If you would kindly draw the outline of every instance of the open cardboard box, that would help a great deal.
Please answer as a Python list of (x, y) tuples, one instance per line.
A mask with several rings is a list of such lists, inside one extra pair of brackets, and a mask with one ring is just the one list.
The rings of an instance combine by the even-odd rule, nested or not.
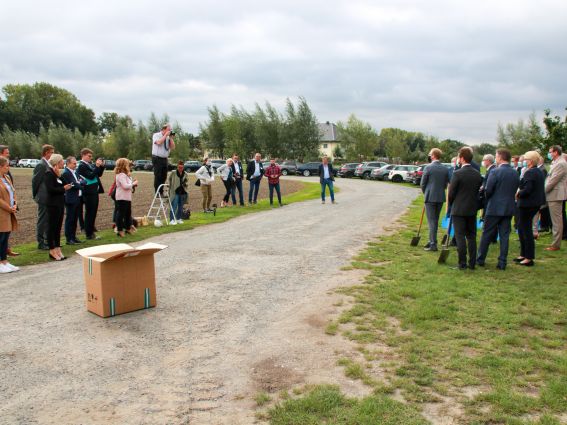
[(103, 245), (81, 249), (76, 251), (83, 258), (84, 276), (86, 287), (86, 302), (88, 310), (102, 317), (108, 317), (128, 312), (156, 306), (156, 291), (154, 254), (168, 247), (167, 246), (154, 243), (147, 243), (136, 248), (126, 244), (115, 244)]

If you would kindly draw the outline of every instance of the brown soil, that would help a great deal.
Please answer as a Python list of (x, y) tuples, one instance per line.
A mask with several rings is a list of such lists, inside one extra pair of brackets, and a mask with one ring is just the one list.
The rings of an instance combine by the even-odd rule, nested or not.
[[(14, 180), (19, 206), (18, 220), (20, 225), (20, 230), (12, 234), (10, 240), (12, 244), (31, 242), (35, 240), (35, 225), (37, 218), (37, 208), (31, 194), (31, 182), (32, 170), (13, 168), (11, 170)], [(139, 181), (139, 185), (133, 197), (132, 212), (134, 216), (142, 216), (147, 214), (154, 195), (153, 186), (153, 172), (136, 172), (132, 175)], [(113, 201), (107, 194), (101, 194), (99, 201), (99, 206), (96, 225), (98, 229), (109, 229), (112, 225), (112, 213), (114, 209)], [(202, 196), (199, 188), (193, 185), (195, 178), (191, 173), (191, 184), (189, 198), (189, 208), (193, 211), (201, 211)], [(282, 196), (298, 191), (302, 186), (301, 182), (287, 179), (280, 182)], [(220, 179), (216, 179), (212, 190), (214, 203), (220, 204), (225, 193), (224, 185)], [(114, 177), (113, 171), (107, 171), (103, 174), (102, 182), (104, 188), (107, 193)], [(257, 198), (262, 199), (268, 197), (268, 186), (267, 181), (263, 181)], [(245, 180), (244, 185), (244, 199), (247, 203), (249, 184)]]

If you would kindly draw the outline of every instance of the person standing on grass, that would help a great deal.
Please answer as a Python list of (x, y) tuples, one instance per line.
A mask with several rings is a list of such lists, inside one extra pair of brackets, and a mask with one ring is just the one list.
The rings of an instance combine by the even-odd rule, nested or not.
[(38, 219), (36, 227), (36, 236), (38, 244), (38, 249), (44, 250), (48, 250), (49, 248), (47, 241), (47, 231), (48, 227), (47, 218), (46, 197), (45, 188), (43, 184), (43, 180), (46, 172), (49, 168), (48, 161), (51, 156), (54, 152), (54, 147), (46, 144), (42, 146), (42, 157), (39, 163), (33, 170), (32, 183), (32, 196), (37, 205), (38, 215)]
[(170, 224), (183, 224), (183, 207), (188, 204), (189, 184), (189, 175), (185, 170), (183, 161), (178, 161), (177, 168), (169, 173), (167, 180), (169, 196), (172, 201), (170, 216)]
[(231, 193), (233, 205), (236, 205), (236, 189), (239, 193), (239, 202), (240, 206), (244, 206), (244, 195), (242, 183), (244, 173), (243, 172), (243, 168), (238, 156), (235, 152), (232, 157), (233, 163), (232, 167), (233, 175), (235, 180), (232, 189), (232, 193)]
[(425, 198), (425, 208), (429, 230), (429, 240), (424, 248), (427, 251), (437, 251), (437, 238), (439, 218), (446, 196), (445, 190), (449, 182), (449, 170), (440, 161), (442, 151), (437, 148), (433, 148), (429, 153), (429, 158), (431, 159), (431, 163), (425, 167), (423, 173), (420, 184), (423, 193)]
[(9, 170), (9, 159), (0, 155), (0, 273), (9, 273), (18, 271), (19, 268), (9, 263), (7, 259), (8, 247), (8, 241), (11, 233), (19, 228), (16, 217), (17, 207), (16, 193), (12, 181), (8, 176)]
[(273, 193), (275, 189), (278, 199), (279, 206), (282, 207), (281, 193), (279, 180), (281, 175), (281, 168), (275, 163), (275, 158), (270, 158), (270, 164), (265, 171), (265, 175), (268, 179), (269, 187), (269, 195), (270, 205), (273, 206)]
[(513, 260), (521, 266), (534, 266), (535, 250), (534, 236), (532, 226), (533, 219), (543, 204), (545, 204), (545, 178), (542, 172), (538, 167), (540, 156), (536, 151), (529, 151), (524, 155), (524, 159), (527, 163), (520, 184), (516, 197), (519, 214), (518, 231), (520, 242), (520, 256)]
[(217, 168), (217, 173), (220, 175), (226, 190), (226, 192), (221, 203), (221, 208), (228, 206), (229, 199), (233, 191), (234, 181), (234, 176), (232, 166), (233, 166), (233, 162), (231, 158), (226, 160), (226, 163)]
[(478, 266), (484, 266), (490, 243), (499, 238), (500, 244), (500, 251), (498, 259), (497, 269), (502, 270), (506, 269), (509, 246), (509, 238), (511, 231), (511, 221), (516, 211), (515, 197), (519, 184), (519, 177), (517, 171), (510, 166), (510, 152), (506, 149), (498, 149), (496, 153), (496, 160), (497, 168), (492, 170), (487, 181), (484, 191), (486, 202), (483, 231), (481, 239), (477, 261)]
[(83, 243), (76, 236), (77, 225), (81, 195), (84, 187), (84, 182), (76, 175), (77, 159), (73, 156), (69, 156), (66, 162), (66, 166), (61, 176), (62, 180), (67, 184), (71, 184), (72, 186), (69, 190), (65, 192), (65, 212), (66, 210), (64, 230), (67, 245), (73, 245)]
[[(0, 145), (0, 156), (2, 156), (10, 160), (10, 154), (9, 147), (4, 145)], [(8, 243), (7, 255), (10, 257), (15, 257), (20, 255), (20, 253), (18, 253), (12, 250), (9, 244)], [(14, 180), (11, 174), (10, 170), (8, 170), (8, 174), (7, 175), (10, 180), (12, 184), (13, 187), (14, 185)]]
[(132, 196), (133, 189), (138, 185), (138, 181), (131, 178), (130, 161), (126, 158), (119, 158), (116, 162), (115, 170), (116, 192), (116, 217), (117, 237), (124, 237), (126, 232), (130, 232), (132, 225), (132, 216), (131, 212)]
[(454, 172), (451, 182), (449, 192), (449, 201), (452, 205), (451, 217), (454, 226), (458, 255), (458, 270), (466, 270), (467, 266), (467, 249), (468, 251), (468, 266), (471, 270), (475, 269), (477, 249), (476, 240), (476, 233), (477, 229), (476, 220), (478, 209), (478, 195), (480, 187), (482, 183), (482, 177), (478, 171), (471, 166), (473, 154), (469, 147), (464, 147), (459, 150), (458, 158), (461, 168)]
[(263, 165), (261, 161), (261, 156), (260, 152), (255, 154), (255, 159), (249, 162), (247, 168), (247, 179), (250, 183), (249, 196), (249, 204), (256, 204), (261, 180), (264, 174), (264, 170)]
[(100, 158), (92, 165), (93, 151), (87, 148), (81, 149), (81, 159), (77, 169), (77, 173), (85, 182), (85, 186), (83, 192), (83, 196), (85, 215), (84, 219), (86, 238), (90, 240), (96, 240), (101, 239), (95, 233), (95, 225), (99, 202), (99, 192), (100, 178), (104, 172), (104, 162)]
[(545, 183), (545, 188), (546, 198), (551, 218), (552, 226), (552, 244), (544, 249), (548, 251), (556, 251), (560, 249), (563, 232), (563, 214), (564, 202), (567, 198), (567, 163), (562, 154), (562, 150), (561, 146), (555, 145), (550, 148), (548, 154), (548, 158), (552, 160), (552, 165)]
[(333, 181), (334, 183), (334, 173), (333, 169), (332, 164), (329, 163), (327, 155), (322, 158), (322, 162), (319, 166), (319, 172), (321, 188), (321, 194), (322, 204), (325, 204), (325, 195), (326, 187), (328, 186), (330, 194), (332, 204), (335, 204)]
[(172, 130), (170, 124), (165, 124), (160, 131), (152, 135), (152, 161), (154, 176), (154, 193), (157, 192), (159, 187), (166, 182), (168, 170), (168, 159), (171, 151), (175, 149), (175, 145), (174, 138), (175, 134)]
[(212, 185), (214, 181), (214, 173), (211, 162), (209, 158), (204, 158), (202, 167), (197, 170), (195, 174), (198, 179), (199, 186), (200, 186), (203, 199), (202, 202), (202, 207), (204, 212), (211, 212), (212, 190)]

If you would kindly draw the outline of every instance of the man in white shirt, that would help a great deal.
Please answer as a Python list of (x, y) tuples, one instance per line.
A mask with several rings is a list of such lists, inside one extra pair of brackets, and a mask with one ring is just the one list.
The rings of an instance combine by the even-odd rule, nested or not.
[(326, 186), (328, 186), (332, 203), (335, 204), (333, 183), (334, 179), (334, 173), (333, 169), (332, 164), (329, 164), (327, 155), (322, 158), (322, 162), (319, 166), (319, 170), (320, 182), (322, 188), (321, 193), (322, 204), (325, 204), (325, 196)]
[(260, 183), (264, 174), (264, 170), (263, 165), (261, 161), (261, 156), (260, 152), (255, 154), (255, 159), (249, 162), (247, 168), (247, 179), (250, 183), (249, 196), (249, 204), (256, 204)]
[(156, 193), (159, 187), (159, 186), (165, 183), (168, 171), (168, 159), (171, 151), (175, 149), (175, 145), (174, 138), (175, 134), (172, 130), (170, 124), (165, 124), (159, 132), (153, 134), (152, 141), (152, 161), (154, 176), (154, 189)]

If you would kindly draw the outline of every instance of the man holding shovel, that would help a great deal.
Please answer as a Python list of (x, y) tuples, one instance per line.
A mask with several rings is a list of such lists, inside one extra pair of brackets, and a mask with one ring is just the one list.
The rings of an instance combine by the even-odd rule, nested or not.
[(424, 194), (425, 200), (425, 208), (429, 230), (429, 240), (424, 249), (427, 251), (437, 251), (437, 237), (439, 218), (446, 197), (445, 190), (449, 182), (449, 169), (441, 164), (440, 160), (442, 153), (437, 147), (430, 150), (429, 156), (431, 163), (425, 167), (421, 181), (421, 189)]

